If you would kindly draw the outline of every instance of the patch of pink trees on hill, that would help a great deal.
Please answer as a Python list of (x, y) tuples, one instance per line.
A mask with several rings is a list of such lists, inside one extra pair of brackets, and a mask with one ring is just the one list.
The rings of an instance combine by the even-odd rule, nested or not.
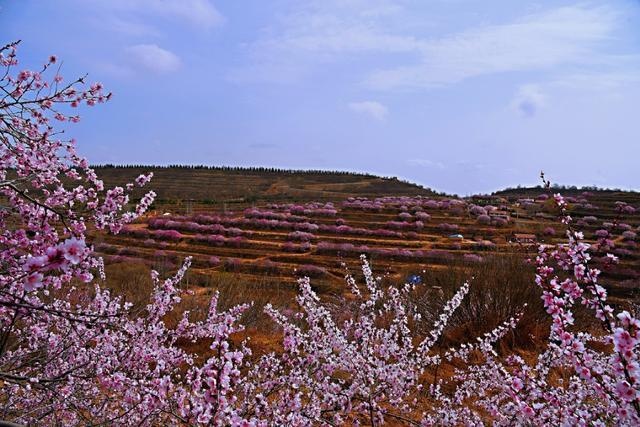
[(296, 275), (310, 277), (317, 277), (326, 275), (328, 273), (325, 268), (309, 264), (303, 264), (305, 265), (298, 266), (295, 271)]
[(287, 239), (291, 241), (308, 242), (315, 239), (315, 235), (311, 233), (304, 232), (300, 231), (295, 231), (293, 232), (292, 232), (287, 235)]
[(430, 215), (427, 213), (420, 211), (418, 212), (416, 212), (415, 215), (416, 220), (424, 222), (429, 222), (431, 219), (431, 215)]
[(406, 231), (411, 230), (418, 230), (423, 229), (424, 225), (421, 221), (411, 222), (391, 221), (385, 222), (385, 227), (394, 230), (402, 230)]
[(279, 207), (285, 210), (285, 212), (296, 215), (315, 216), (327, 216), (332, 217), (336, 215), (337, 211), (334, 206), (331, 202), (326, 203), (314, 202), (310, 202), (303, 205), (298, 205), (292, 204), (281, 206)]
[(478, 224), (487, 225), (491, 224), (491, 218), (489, 215), (483, 214), (481, 214), (476, 217), (476, 222), (477, 220)]
[(335, 225), (319, 224), (319, 231), (326, 233), (336, 234), (353, 235), (376, 237), (383, 237), (402, 238), (403, 236), (402, 232), (383, 229), (372, 229), (356, 227), (352, 227), (347, 225)]
[(349, 243), (318, 242), (316, 249), (319, 254), (332, 254), (358, 256), (362, 254), (370, 255), (380, 259), (416, 260), (422, 259), (425, 255), (425, 252), (421, 250), (414, 250), (399, 248), (380, 248), (370, 247), (366, 245), (356, 245)]
[(400, 214), (413, 212), (415, 213), (420, 212), (424, 209), (434, 210), (438, 209), (443, 210), (448, 210), (459, 215), (465, 211), (467, 203), (463, 200), (457, 199), (449, 199), (435, 200), (419, 196), (413, 197), (404, 196), (398, 197), (389, 196), (387, 197), (382, 197), (371, 200), (363, 197), (353, 198), (349, 198), (342, 204), (343, 208), (347, 208), (356, 209), (374, 212), (390, 211), (400, 211)]
[(342, 203), (342, 207), (345, 208), (356, 209), (361, 210), (378, 212), (383, 210), (386, 206), (382, 203), (368, 200), (369, 199), (354, 198), (350, 198)]
[(474, 263), (478, 263), (483, 261), (483, 257), (476, 254), (468, 253), (463, 255), (463, 260), (467, 262)]
[[(85, 238), (87, 225), (116, 232), (150, 206), (152, 194), (128, 211), (127, 188), (105, 190), (85, 161), (76, 155), (72, 143), (59, 141), (49, 119), (77, 121), (63, 113), (63, 106), (92, 105), (105, 99), (98, 84), (83, 92), (75, 88), (82, 80), (64, 86), (57, 74), (48, 82), (42, 72), (12, 71), (16, 64), (15, 44), (0, 49), (0, 63), (8, 69), (0, 81), (4, 94), (0, 101), (0, 190), (7, 206), (0, 213), (0, 411), (5, 420), (31, 425), (196, 425), (235, 426), (380, 424), (388, 422), (416, 425), (478, 425), (488, 422), (498, 425), (639, 425), (640, 421), (640, 322), (633, 313), (610, 306), (581, 232), (573, 230), (563, 197), (555, 195), (567, 233), (567, 244), (542, 246), (535, 259), (535, 283), (540, 289), (544, 306), (551, 319), (548, 343), (536, 361), (529, 363), (517, 354), (499, 356), (493, 347), (517, 325), (519, 312), (493, 330), (462, 345), (447, 349), (438, 345), (448, 323), (474, 283), (464, 283), (439, 312), (421, 314), (414, 304), (415, 284), (385, 286), (363, 257), (361, 283), (347, 273), (348, 298), (336, 296), (326, 303), (313, 291), (309, 278), (300, 278), (296, 311), (267, 305), (263, 310), (281, 332), (281, 351), (252, 356), (248, 342), (238, 340), (247, 303), (220, 312), (217, 293), (197, 321), (191, 312), (176, 311), (186, 292), (178, 286), (191, 264), (188, 258), (174, 277), (163, 280), (153, 271), (150, 301), (140, 311), (100, 285), (104, 273)], [(601, 329), (578, 330), (573, 311), (578, 306), (595, 317)], [(426, 382), (426, 375), (447, 362), (458, 367), (453, 375)], [(192, 343), (206, 343), (209, 353), (196, 355), (184, 348)], [(226, 259), (225, 268), (242, 268), (240, 260)], [(150, 177), (141, 175), (135, 182), (142, 186)], [(46, 72), (56, 59), (52, 57), (42, 71)], [(172, 323), (167, 320), (170, 314), (180, 313)], [(612, 265), (617, 257), (606, 256)]]
[(150, 229), (157, 229), (176, 230), (197, 233), (205, 233), (218, 234), (230, 236), (250, 236), (252, 231), (245, 231), (236, 227), (226, 227), (220, 224), (211, 224), (205, 225), (190, 221), (176, 221), (159, 217), (149, 219), (148, 224)]
[(298, 243), (288, 242), (283, 243), (280, 247), (282, 251), (286, 252), (295, 253), (300, 253), (307, 252), (311, 250), (311, 243), (307, 241), (296, 244)]
[[(283, 220), (254, 218), (247, 218), (227, 217), (215, 215), (201, 215), (191, 217), (175, 216), (167, 218), (155, 218), (151, 220), (155, 227), (163, 227), (174, 222), (182, 222), (204, 224), (208, 224), (210, 228), (202, 228), (202, 232), (224, 233), (227, 234), (228, 226), (237, 233), (240, 232), (249, 235), (251, 230), (241, 230), (239, 227), (272, 230), (276, 229), (289, 230), (296, 230), (313, 232), (318, 230), (318, 224), (302, 221), (304, 222)], [(173, 221), (169, 224), (167, 221)]]
[(409, 222), (413, 220), (413, 216), (410, 213), (406, 212), (401, 212), (398, 216), (399, 219), (404, 222)]
[(477, 205), (474, 205), (470, 207), (469, 212), (472, 215), (477, 217), (482, 215), (487, 216), (487, 212), (485, 208), (482, 207)]
[(459, 226), (457, 224), (441, 223), (438, 226), (439, 229), (446, 232), (454, 232), (459, 230)]
[[(146, 237), (155, 235), (153, 229), (159, 229), (180, 230), (192, 232), (221, 234), (233, 236), (252, 236), (252, 230), (241, 229), (237, 227), (272, 230), (294, 230), (293, 233), (307, 233), (311, 234), (318, 231), (326, 233), (378, 237), (389, 237), (400, 238), (404, 237), (401, 231), (382, 229), (373, 229), (353, 227), (346, 225), (318, 224), (306, 222), (294, 222), (269, 219), (220, 217), (216, 216), (199, 215), (193, 218), (187, 217), (153, 218), (149, 220), (149, 227), (153, 230), (137, 229), (126, 229), (127, 233), (140, 237)], [(391, 221), (388, 226), (401, 230), (420, 230), (425, 226), (421, 220), (410, 223)]]
[(232, 237), (226, 237), (219, 235), (198, 235), (200, 234), (190, 237), (191, 240), (202, 243), (205, 243), (209, 245), (216, 246), (242, 247), (248, 242), (244, 237), (240, 236)]
[(625, 202), (620, 201), (616, 201), (615, 204), (616, 211), (621, 214), (628, 214), (626, 215), (635, 214), (636, 212), (636, 208), (632, 207), (634, 206), (629, 205)]

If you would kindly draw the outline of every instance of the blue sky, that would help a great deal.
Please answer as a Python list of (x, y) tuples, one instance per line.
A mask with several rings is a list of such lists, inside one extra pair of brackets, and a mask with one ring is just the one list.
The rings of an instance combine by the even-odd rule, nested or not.
[(22, 39), (22, 65), (34, 67), (53, 53), (64, 59), (63, 74), (68, 78), (88, 72), (90, 81), (102, 81), (115, 97), (106, 105), (83, 111), (83, 121), (69, 131), (78, 139), (81, 152), (95, 163), (110, 163), (250, 165), (351, 170), (397, 176), (443, 191), (468, 194), (535, 182), (542, 168), (555, 183), (640, 189), (640, 113), (640, 2), (636, 0), (583, 1), (359, 0), (48, 0), (0, 1), (0, 34), (3, 41)]

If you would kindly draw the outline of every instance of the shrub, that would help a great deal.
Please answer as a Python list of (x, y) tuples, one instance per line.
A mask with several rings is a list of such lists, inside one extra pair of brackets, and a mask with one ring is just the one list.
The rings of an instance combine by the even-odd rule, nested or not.
[(475, 205), (473, 205), (470, 209), (469, 211), (471, 215), (478, 216), (487, 216), (487, 212), (483, 207)]
[(595, 231), (595, 236), (598, 238), (606, 238), (609, 236), (609, 232), (607, 230), (603, 229), (600, 229)]
[(406, 212), (401, 212), (398, 216), (398, 217), (401, 221), (408, 222), (412, 220), (413, 218), (413, 217), (410, 213)]
[(459, 228), (460, 227), (456, 224), (442, 223), (438, 225), (438, 227), (439, 229), (447, 232), (453, 232), (458, 230)]
[(324, 268), (309, 264), (305, 264), (300, 266), (296, 268), (295, 273), (300, 276), (315, 277), (319, 277), (327, 274), (327, 270)]
[(424, 202), (422, 206), (428, 209), (437, 209), (441, 207), (441, 206), (437, 201), (433, 200), (429, 200), (425, 202)]
[(173, 241), (177, 241), (182, 240), (183, 236), (180, 232), (173, 230), (156, 230), (152, 232), (153, 239), (154, 238), (160, 240)]
[(285, 252), (290, 252), (294, 253), (298, 252), (300, 253), (309, 251), (311, 248), (311, 244), (308, 242), (303, 242), (299, 244), (294, 243), (290, 242), (285, 242), (285, 243), (281, 245), (281, 250)]
[(503, 227), (507, 225), (509, 221), (508, 220), (507, 218), (496, 216), (492, 217), (491, 218), (491, 224), (497, 227)]
[(435, 249), (424, 252), (424, 258), (428, 260), (443, 262), (444, 261), (450, 261), (454, 259), (454, 255), (447, 251)]
[(100, 244), (96, 244), (94, 248), (96, 252), (98, 252), (108, 254), (115, 254), (119, 251), (117, 246), (106, 243), (98, 243)]
[(403, 230), (408, 229), (414, 227), (409, 223), (405, 222), (393, 221), (389, 221), (384, 225), (388, 228), (394, 230)]
[(478, 215), (476, 219), (479, 224), (485, 225), (489, 225), (491, 222), (491, 218), (489, 215), (483, 214), (482, 215)]
[(410, 231), (405, 234), (407, 239), (415, 240), (419, 239), (419, 235), (418, 233), (413, 231)]
[(287, 239), (293, 241), (308, 242), (316, 238), (314, 235), (310, 233), (299, 231), (295, 231), (288, 234)]
[(225, 271), (237, 271), (241, 268), (242, 264), (242, 263), (239, 259), (235, 258), (226, 258), (223, 263), (223, 264)]
[(468, 254), (464, 254), (463, 257), (464, 261), (471, 263), (476, 263), (481, 262), (483, 261), (483, 257), (479, 255), (475, 254), (467, 253)]
[(431, 216), (427, 213), (423, 212), (416, 212), (416, 215), (415, 213), (416, 220), (423, 222), (428, 222), (431, 220)]

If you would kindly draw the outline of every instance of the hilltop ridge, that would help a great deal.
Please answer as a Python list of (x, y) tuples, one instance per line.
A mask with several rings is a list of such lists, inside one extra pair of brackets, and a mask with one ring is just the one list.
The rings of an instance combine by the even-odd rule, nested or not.
[(289, 201), (340, 200), (350, 197), (376, 197), (382, 195), (431, 196), (439, 194), (428, 188), (392, 177), (382, 177), (370, 174), (341, 171), (309, 170), (294, 170), (260, 167), (188, 166), (172, 165), (168, 166), (138, 165), (116, 166), (108, 164), (93, 166), (107, 187), (124, 184), (142, 173), (154, 172), (154, 176), (151, 186), (158, 195), (158, 202), (192, 199), (198, 201), (221, 202)]

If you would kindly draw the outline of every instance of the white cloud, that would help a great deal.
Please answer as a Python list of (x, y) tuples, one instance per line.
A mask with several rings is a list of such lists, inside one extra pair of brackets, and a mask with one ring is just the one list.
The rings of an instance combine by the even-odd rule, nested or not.
[(571, 89), (583, 91), (588, 90), (596, 90), (605, 91), (611, 93), (616, 92), (631, 84), (637, 84), (640, 80), (640, 63), (638, 61), (628, 64), (629, 71), (616, 71), (586, 72), (569, 74), (553, 80), (548, 84), (554, 87)]
[(127, 47), (125, 51), (129, 64), (135, 70), (151, 72), (157, 74), (163, 74), (173, 72), (179, 69), (181, 65), (180, 58), (170, 51), (162, 48), (154, 44), (139, 44), (133, 46)]
[(374, 101), (362, 101), (358, 102), (352, 102), (348, 104), (349, 109), (356, 113), (363, 114), (367, 115), (379, 121), (385, 120), (388, 114), (388, 110), (385, 106), (378, 102)]
[(422, 58), (421, 63), (375, 71), (367, 79), (368, 85), (380, 89), (390, 89), (406, 87), (432, 87), (454, 83), (471, 77), (502, 72), (549, 69), (561, 65), (610, 65), (620, 58), (598, 52), (600, 46), (611, 39), (617, 23), (617, 16), (610, 8), (576, 6), (560, 8), (525, 17), (514, 23), (481, 27), (446, 36), (439, 39), (426, 41), (420, 49)]
[(207, 0), (110, 0), (106, 1), (98, 0), (89, 1), (82, 0), (81, 5), (90, 3), (94, 9), (98, 9), (103, 17), (107, 14), (106, 23), (115, 22), (114, 31), (124, 30), (128, 32), (131, 28), (149, 25), (148, 18), (156, 17), (185, 22), (199, 29), (209, 29), (224, 23), (224, 18), (211, 1)]
[(331, 15), (318, 15), (304, 19), (299, 18), (279, 36), (273, 38), (260, 41), (253, 46), (257, 50), (292, 52), (298, 54), (305, 54), (320, 55), (320, 59), (330, 59), (342, 54), (356, 53), (357, 54), (381, 52), (398, 53), (415, 52), (421, 48), (422, 42), (412, 36), (397, 35), (378, 32), (375, 26), (370, 23), (347, 21)]
[[(571, 99), (575, 101), (582, 98), (587, 99), (601, 99), (599, 100), (618, 98), (624, 95), (629, 89), (640, 83), (640, 72), (634, 71), (587, 71), (580, 73), (569, 73), (543, 81), (523, 85), (518, 88), (510, 104), (512, 109), (525, 117), (533, 117), (542, 109), (550, 106), (549, 98), (562, 99)], [(640, 69), (640, 64), (637, 62), (629, 66), (631, 70)]]
[(518, 17), (506, 22), (472, 27), (456, 31), (442, 32), (442, 23), (425, 21), (423, 10), (418, 13), (405, 2), (350, 0), (307, 1), (283, 16), (273, 25), (264, 29), (262, 37), (246, 46), (250, 62), (246, 67), (232, 71), (238, 80), (250, 81), (253, 74), (258, 82), (297, 80), (325, 63), (351, 61), (356, 57), (366, 57), (370, 69), (354, 71), (361, 74), (358, 78), (368, 87), (378, 90), (419, 89), (449, 85), (477, 76), (518, 71), (565, 71), (571, 67), (583, 69), (594, 67), (617, 69), (626, 67), (633, 58), (612, 54), (610, 47), (621, 24), (622, 13), (608, 5), (598, 6), (583, 3), (572, 6), (554, 8)]
[(150, 25), (144, 23), (122, 18), (115, 16), (107, 17), (109, 16), (101, 16), (98, 18), (92, 19), (92, 25), (98, 25), (110, 31), (128, 36), (139, 37), (159, 37), (161, 33), (157, 29)]
[(193, 24), (202, 28), (209, 28), (221, 24), (224, 20), (221, 14), (211, 2), (207, 0), (124, 0), (121, 2), (127, 8), (135, 9), (140, 12), (146, 12), (167, 17), (178, 18)]
[(289, 13), (282, 14), (275, 24), (263, 29), (262, 37), (244, 46), (249, 57), (249, 63), (233, 70), (230, 74), (232, 80), (240, 82), (266, 82), (279, 83), (295, 81), (306, 75), (315, 65), (351, 58), (355, 55), (372, 54), (382, 52), (400, 54), (414, 54), (422, 42), (413, 35), (395, 34), (388, 31), (379, 31), (389, 26), (389, 20), (399, 20), (399, 25), (407, 27), (409, 19), (403, 8), (393, 1), (385, 0), (310, 0), (297, 3)]
[(128, 35), (148, 35), (157, 37), (167, 31), (167, 24), (171, 21), (185, 24), (199, 30), (207, 30), (220, 25), (224, 23), (225, 19), (212, 2), (207, 0), (70, 0), (75, 3), (73, 7), (78, 11), (85, 10), (97, 26), (113, 32)]
[(538, 85), (525, 85), (520, 87), (512, 103), (512, 107), (521, 114), (526, 117), (533, 117), (538, 111), (541, 108), (545, 105), (545, 96)]

